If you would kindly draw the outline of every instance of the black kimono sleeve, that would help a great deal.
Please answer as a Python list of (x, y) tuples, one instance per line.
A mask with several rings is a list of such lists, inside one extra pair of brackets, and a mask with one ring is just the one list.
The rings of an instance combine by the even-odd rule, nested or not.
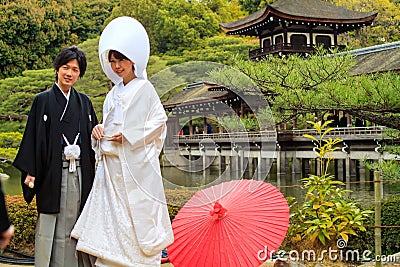
[(38, 124), (40, 122), (40, 118), (38, 121), (38, 116), (40, 116), (38, 100), (38, 97), (36, 97), (33, 102), (28, 118), (24, 133), (17, 155), (12, 165), (21, 171), (21, 182), (23, 194), (25, 201), (29, 204), (33, 200), (35, 193), (35, 189), (30, 188), (24, 184), (25, 179), (28, 173), (33, 176), (37, 178), (37, 160), (36, 156), (37, 152), (37, 138), (40, 133), (36, 130), (40, 128)]

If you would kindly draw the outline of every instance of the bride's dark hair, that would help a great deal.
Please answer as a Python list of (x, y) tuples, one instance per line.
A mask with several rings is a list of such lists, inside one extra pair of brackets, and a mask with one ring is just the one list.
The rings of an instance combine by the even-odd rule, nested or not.
[[(111, 56), (114, 56), (116, 59), (121, 60), (129, 60), (130, 62), (130, 59), (123, 54), (118, 51), (114, 50), (110, 50), (108, 53), (108, 61), (111, 62)], [(132, 65), (133, 72), (135, 70), (134, 67), (134, 65)]]

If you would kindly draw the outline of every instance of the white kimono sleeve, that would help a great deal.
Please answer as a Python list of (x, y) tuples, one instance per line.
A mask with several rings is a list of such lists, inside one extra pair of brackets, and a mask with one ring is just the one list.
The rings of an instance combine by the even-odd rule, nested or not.
[(166, 133), (166, 123), (167, 117), (157, 94), (151, 84), (147, 83), (136, 94), (132, 100), (125, 117), (123, 135), (127, 142), (123, 142), (122, 159), (122, 164), (129, 202), (138, 241), (141, 248), (144, 253), (150, 255), (160, 253), (161, 250), (173, 242), (173, 233), (167, 207), (158, 157), (161, 150)]

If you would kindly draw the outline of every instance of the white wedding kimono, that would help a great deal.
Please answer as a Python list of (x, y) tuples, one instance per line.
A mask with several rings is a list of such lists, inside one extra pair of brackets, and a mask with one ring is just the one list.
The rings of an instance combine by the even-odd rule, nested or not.
[[(158, 157), (162, 147), (166, 132), (166, 123), (167, 117), (157, 94), (151, 83), (147, 79), (136, 78), (125, 86), (122, 82), (117, 85), (108, 93), (103, 106), (103, 121), (105, 137), (100, 142), (96, 140), (96, 151), (98, 158), (98, 163), (93, 187), (85, 206), (72, 232), (71, 237), (78, 239), (77, 250), (82, 251), (97, 257), (96, 266), (130, 266), (134, 267), (149, 266), (160, 266), (161, 251), (173, 242), (173, 235), (164, 192)], [(120, 144), (107, 140), (106, 136), (111, 136), (122, 131), (124, 143)]]

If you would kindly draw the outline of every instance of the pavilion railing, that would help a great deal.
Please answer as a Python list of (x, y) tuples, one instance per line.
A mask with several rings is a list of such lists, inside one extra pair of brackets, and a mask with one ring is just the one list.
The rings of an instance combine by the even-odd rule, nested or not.
[[(326, 134), (325, 137), (338, 138), (345, 140), (346, 139), (377, 139), (382, 138), (385, 130), (385, 126), (372, 126), (368, 127), (339, 127), (335, 128)], [(279, 132), (279, 140), (304, 138), (303, 135), (305, 134), (316, 135), (316, 129), (303, 129), (301, 130), (295, 130), (283, 131)]]
[(187, 143), (187, 142), (191, 143), (203, 141), (210, 139), (215, 142), (239, 142), (256, 141), (254, 140), (261, 141), (276, 141), (277, 137), (277, 131), (260, 131), (258, 132), (243, 132), (221, 133), (205, 134), (185, 135), (181, 136), (175, 135), (173, 139), (180, 142), (178, 143)]
[[(255, 142), (290, 141), (300, 141), (309, 140), (302, 135), (307, 134), (315, 136), (317, 133), (315, 129), (302, 129), (300, 130), (268, 131), (246, 132), (220, 133), (188, 135), (179, 136), (177, 135), (173, 136), (174, 143), (194, 143), (210, 139), (215, 142), (244, 142), (248, 141)], [(343, 140), (356, 139), (366, 139), (370, 140), (383, 138), (383, 134), (386, 128), (382, 126), (371, 126), (369, 127), (343, 127), (335, 128), (324, 137), (339, 138)]]

